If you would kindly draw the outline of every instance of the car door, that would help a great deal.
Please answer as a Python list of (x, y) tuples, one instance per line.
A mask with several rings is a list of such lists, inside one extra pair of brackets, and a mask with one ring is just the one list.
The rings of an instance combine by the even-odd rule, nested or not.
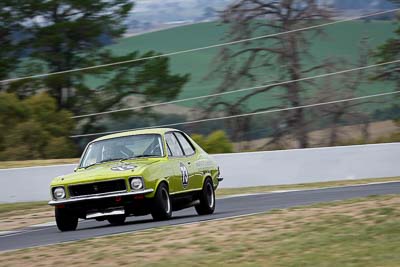
[(186, 165), (183, 164), (184, 154), (182, 149), (180, 145), (173, 132), (169, 132), (165, 134), (165, 139), (167, 147), (168, 154), (169, 166), (171, 166), (173, 174), (169, 180), (170, 192), (171, 194), (178, 193), (182, 191), (187, 187), (189, 178), (189, 173), (187, 169)]
[(202, 174), (199, 170), (197, 166), (198, 154), (197, 154), (193, 145), (190, 141), (186, 136), (186, 135), (181, 132), (176, 131), (174, 134), (178, 141), (182, 149), (185, 156), (184, 161), (184, 165), (186, 163), (189, 174), (190, 179), (190, 183), (188, 185), (185, 189), (188, 190), (198, 189), (202, 188)]

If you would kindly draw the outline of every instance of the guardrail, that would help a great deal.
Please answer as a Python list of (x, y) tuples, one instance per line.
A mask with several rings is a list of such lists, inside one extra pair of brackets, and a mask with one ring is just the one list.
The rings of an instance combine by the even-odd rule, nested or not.
[[(220, 154), (214, 156), (220, 166), (224, 180), (220, 187), (238, 187), (268, 185), (303, 183), (353, 179), (388, 177), (400, 176), (400, 143), (391, 143), (389, 144), (379, 144), (339, 147), (319, 148), (273, 151), (244, 153)], [(72, 172), (76, 164), (67, 165), (61, 165), (34, 167), (6, 169), (0, 169), (0, 202), (16, 202), (49, 200), (49, 183), (54, 177)]]

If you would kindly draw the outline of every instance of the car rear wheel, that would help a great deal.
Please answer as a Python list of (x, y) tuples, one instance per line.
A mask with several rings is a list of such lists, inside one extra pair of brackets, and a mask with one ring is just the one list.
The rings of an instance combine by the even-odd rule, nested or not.
[(125, 223), (126, 217), (125, 215), (117, 215), (115, 216), (111, 216), (107, 218), (108, 222), (112, 225), (123, 225)]
[(56, 223), (59, 230), (63, 232), (66, 231), (72, 231), (76, 230), (78, 223), (78, 217), (69, 210), (65, 208), (60, 208), (56, 207), (55, 209), (55, 213)]
[(170, 198), (167, 186), (163, 183), (158, 186), (158, 187), (153, 200), (153, 203), (151, 211), (152, 216), (154, 220), (166, 220), (170, 218), (172, 214), (172, 211)]
[(195, 208), (198, 214), (200, 215), (204, 215), (211, 214), (214, 212), (215, 208), (215, 193), (213, 185), (211, 179), (207, 178), (204, 183), (203, 188), (200, 194), (199, 201), (200, 199), (200, 204), (196, 205)]

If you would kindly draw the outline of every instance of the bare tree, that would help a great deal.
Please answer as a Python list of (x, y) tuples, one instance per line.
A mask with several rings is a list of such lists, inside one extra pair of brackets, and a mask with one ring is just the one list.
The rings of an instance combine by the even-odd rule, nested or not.
[[(356, 101), (336, 103), (319, 107), (314, 109), (314, 117), (317, 119), (326, 118), (330, 130), (329, 132), (328, 143), (322, 142), (325, 145), (333, 146), (339, 143), (341, 132), (339, 127), (347, 123), (360, 122), (357, 124), (362, 124), (361, 130), (364, 140), (368, 139), (369, 133), (369, 116), (359, 108), (362, 106), (373, 103), (377, 103), (377, 101), (363, 100), (358, 100)], [(362, 85), (368, 80), (368, 72), (365, 70), (359, 70), (355, 73), (348, 73), (332, 77), (326, 77), (321, 87), (315, 95), (313, 102), (326, 102), (357, 97), (357, 93)], [(361, 67), (367, 65), (370, 53), (370, 49), (368, 45), (368, 37), (364, 37), (359, 44), (359, 58), (356, 66), (349, 64), (346, 60), (341, 59), (328, 67), (329, 72), (338, 71), (337, 65), (341, 69), (345, 68), (342, 66)]]
[[(306, 32), (299, 31), (288, 34), (276, 35), (267, 39), (262, 39), (222, 48), (215, 62), (216, 69), (215, 73), (223, 76), (222, 82), (216, 91), (220, 92), (232, 90), (247, 85), (253, 85), (255, 81), (279, 81), (292, 80), (295, 81), (279, 87), (283, 92), (278, 105), (266, 107), (251, 109), (247, 103), (257, 97), (270, 98), (279, 91), (273, 90), (278, 86), (266, 86), (231, 100), (221, 99), (213, 99), (209, 104), (208, 112), (220, 110), (222, 105), (229, 115), (246, 111), (251, 112), (260, 111), (283, 106), (288, 107), (300, 106), (306, 101), (302, 91), (313, 86), (311, 82), (299, 82), (298, 80), (312, 74), (317, 73), (326, 67), (326, 63), (316, 63), (309, 65), (313, 61), (308, 51), (313, 38), (323, 34), (322, 29), (314, 29)], [(231, 41), (249, 38), (260, 35), (278, 33), (315, 25), (317, 20), (324, 20), (330, 18), (330, 12), (316, 0), (240, 0), (231, 5), (220, 14), (222, 22), (231, 26), (226, 38)], [(303, 109), (297, 109), (283, 114), (284, 126), (275, 131), (276, 138), (285, 134), (291, 134), (297, 141), (299, 147), (304, 148), (309, 146), (309, 138), (308, 134), (309, 124)], [(243, 131), (243, 123), (235, 123), (237, 132)], [(248, 118), (244, 119), (249, 122)]]

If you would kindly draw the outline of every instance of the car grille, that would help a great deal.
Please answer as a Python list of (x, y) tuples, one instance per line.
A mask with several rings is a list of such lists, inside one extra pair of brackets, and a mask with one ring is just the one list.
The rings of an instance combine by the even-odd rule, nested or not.
[(126, 191), (126, 185), (125, 180), (121, 179), (120, 180), (116, 180), (101, 182), (75, 185), (69, 186), (70, 197), (77, 197), (91, 195), (110, 193), (115, 192)]

